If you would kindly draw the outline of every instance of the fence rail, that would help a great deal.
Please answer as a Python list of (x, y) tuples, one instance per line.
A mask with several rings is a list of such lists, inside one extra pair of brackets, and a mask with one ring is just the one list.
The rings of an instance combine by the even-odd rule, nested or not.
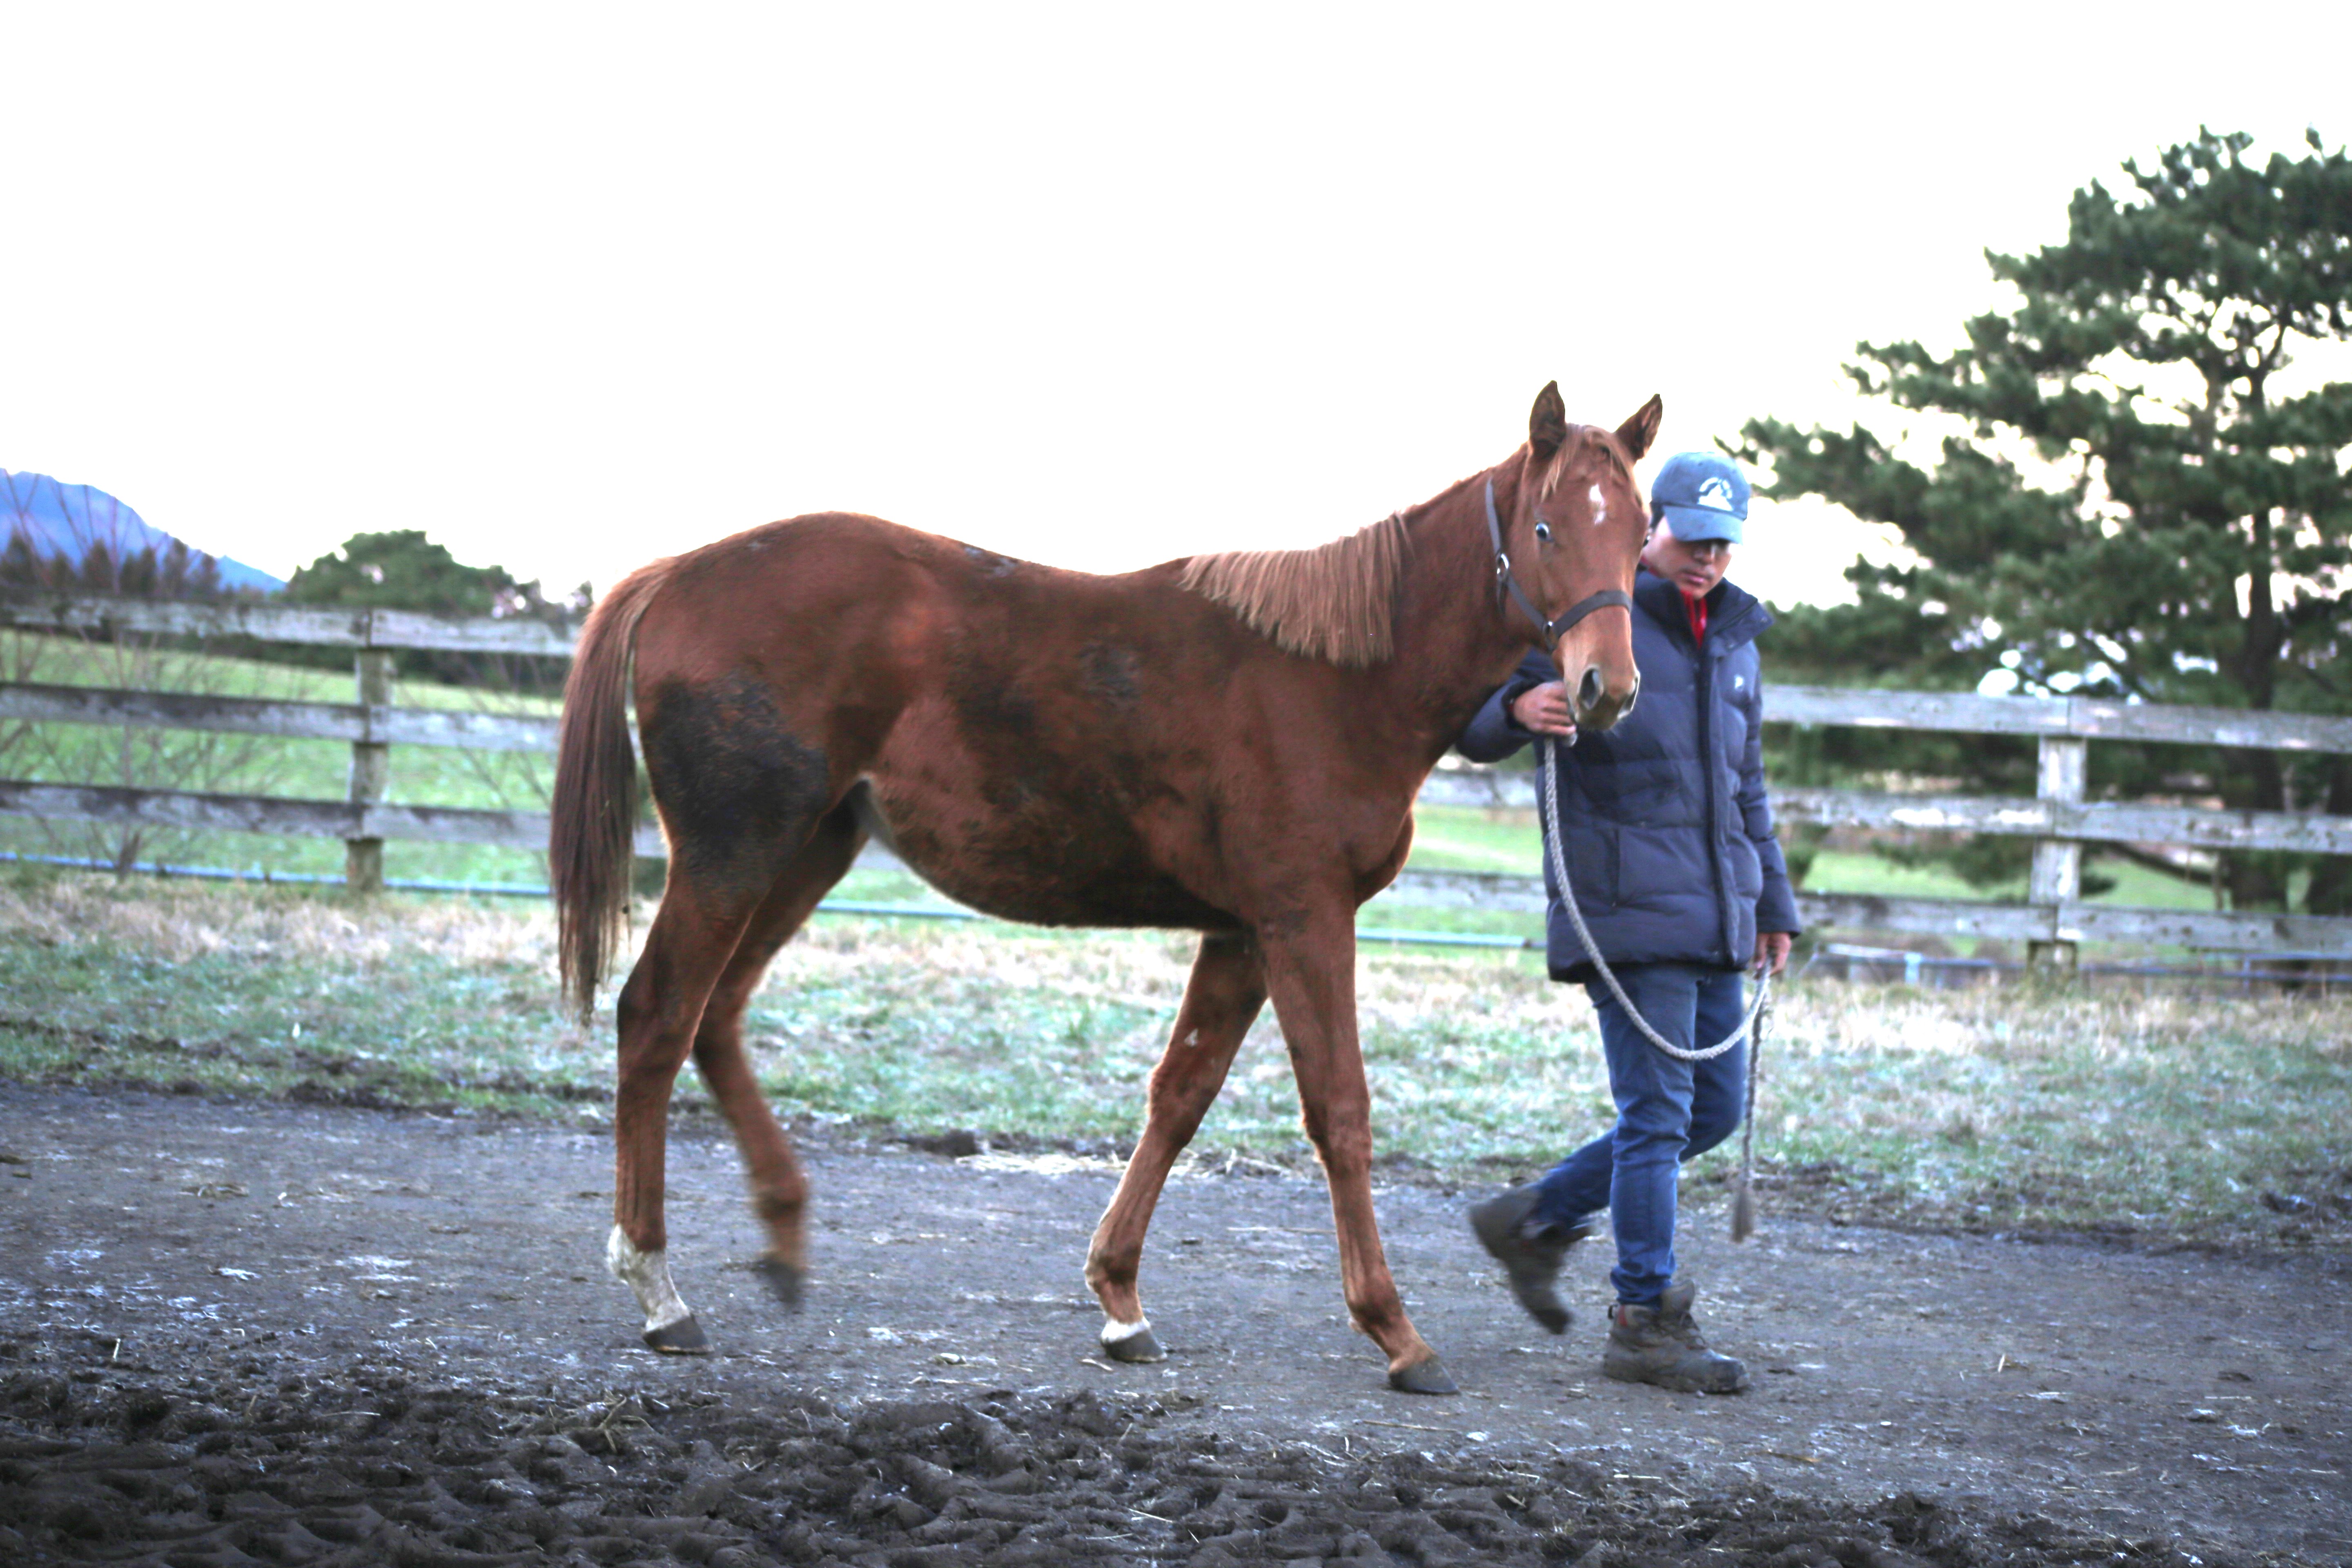
[(2025, 735), (2338, 753), (2352, 752), (2352, 719), (2181, 705), (2141, 704), (2080, 697), (2016, 697), (1766, 684), (1766, 721), (1806, 725)]
[(452, 616), (383, 609), (342, 609), (256, 603), (200, 604), (131, 599), (7, 587), (0, 590), (0, 627), (109, 636), (121, 631), (175, 637), (237, 638), (340, 647), (460, 651), (569, 658), (574, 636), (534, 619)]
[[(2153, 909), (2068, 902), (2048, 904), (1800, 891), (1795, 897), (1807, 931), (1864, 931), (2036, 943), (2116, 942), (2221, 950), (2292, 952), (2303, 956), (2352, 957), (2352, 919), (2265, 912)], [(1407, 869), (1374, 900), (1541, 915), (1548, 906), (1541, 877), (1525, 875)]]
[(403, 744), (553, 753), (558, 725), (554, 718), (483, 713), (472, 710), (232, 698), (208, 695), (23, 683), (0, 684), (0, 720), (50, 721), (383, 744)]
[[(2352, 820), (2304, 813), (2272, 813), (2110, 802), (2073, 803), (2028, 797), (1952, 796), (1819, 789), (1772, 789), (1769, 796), (1776, 823), (1981, 833), (2090, 843), (2148, 843), (2221, 849), (2279, 849), (2352, 855)], [(1475, 774), (1450, 770), (1433, 775), (1419, 796), (1423, 804), (1530, 810), (1536, 805), (1536, 785), (1530, 774)]]
[[(2352, 921), (2278, 913), (2137, 909), (2072, 901), (2051, 906), (1857, 894), (1801, 892), (1797, 902), (1808, 929), (1885, 931), (2035, 943), (2099, 942), (2352, 956)], [(397, 805), (0, 781), (0, 811), (57, 819), (196, 830), (222, 830), (343, 839), (468, 845), (537, 850), (548, 842), (545, 813)], [(1408, 868), (1373, 901), (1377, 904), (1448, 907), (1529, 915), (1543, 914), (1547, 899), (1540, 876)], [(861, 869), (905, 869), (901, 861), (870, 845), (856, 862)], [(635, 853), (656, 858), (666, 852), (657, 830), (647, 825), (637, 829)]]
[[(2352, 854), (2352, 817), (2083, 800), (2086, 746), (2091, 740), (2230, 746), (2316, 753), (2352, 753), (2352, 719), (2129, 703), (2083, 698), (2021, 698), (1796, 686), (1766, 687), (1767, 722), (2035, 736), (2041, 744), (2040, 793), (2033, 798), (1918, 795), (1811, 788), (1773, 792), (1775, 816), (1786, 823), (1998, 834), (2033, 838), (2036, 858), (2026, 903), (1801, 893), (1809, 927), (2007, 939), (2070, 963), (2075, 942), (2096, 941), (2352, 956), (2352, 919), (2090, 905), (2079, 899), (2081, 847), (2087, 843), (2160, 844), (2210, 849)], [(540, 622), (449, 617), (383, 610), (343, 611), (257, 604), (185, 605), (0, 589), (0, 627), (101, 636), (119, 632), (299, 643), (354, 648), (362, 702), (284, 701), (26, 683), (0, 684), (0, 719), (232, 732), (340, 742), (354, 750), (350, 797), (341, 802), (0, 781), (0, 812), (98, 822), (334, 837), (348, 843), (354, 885), (379, 885), (384, 840), (543, 848), (548, 826), (544, 813), (394, 805), (381, 800), (392, 744), (551, 753), (559, 727), (553, 717), (396, 707), (391, 703), (387, 649), (419, 648), (567, 657), (571, 637)], [(1381, 900), (1538, 913), (1545, 908), (1540, 877), (1407, 870)], [(1423, 804), (1526, 809), (1535, 805), (1531, 774), (1447, 767), (1423, 788)], [(639, 830), (639, 854), (664, 853), (656, 830)], [(861, 865), (897, 865), (877, 849)]]
[[(45, 784), (0, 779), (0, 813), (117, 825), (334, 838), (345, 841), (398, 841), (543, 850), (549, 840), (549, 816), (542, 812), (390, 805), (380, 802), (323, 801), (284, 797)], [(636, 831), (635, 853), (657, 858), (667, 852), (657, 828), (646, 824)]]
[[(1896, 795), (1861, 791), (1787, 789), (1770, 795), (1777, 820), (1804, 824), (1974, 832), (2084, 842), (2165, 843), (2197, 847), (2352, 854), (2352, 820), (2302, 813), (2267, 813), (2111, 802), (2068, 803), (2031, 798)], [(555, 718), (446, 710), (261, 700), (23, 683), (0, 686), (0, 720), (68, 721), (375, 743), (553, 753), (559, 726)], [(1430, 778), (1420, 797), (1424, 804), (1528, 809), (1536, 804), (1531, 775), (1444, 770)], [(1768, 717), (1781, 721), (1777, 701)]]

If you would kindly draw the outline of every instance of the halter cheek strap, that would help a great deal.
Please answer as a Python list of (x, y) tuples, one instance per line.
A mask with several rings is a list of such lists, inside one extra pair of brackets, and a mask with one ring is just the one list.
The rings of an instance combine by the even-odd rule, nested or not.
[(1622, 590), (1606, 589), (1598, 591), (1575, 603), (1557, 619), (1546, 619), (1517, 584), (1507, 554), (1504, 550), (1492, 477), (1485, 485), (1485, 510), (1495, 563), (1498, 608), (1505, 595), (1515, 601), (1542, 637), (1544, 649), (1549, 653), (1570, 629), (1598, 609), (1614, 606), (1631, 609), (1631, 595)]

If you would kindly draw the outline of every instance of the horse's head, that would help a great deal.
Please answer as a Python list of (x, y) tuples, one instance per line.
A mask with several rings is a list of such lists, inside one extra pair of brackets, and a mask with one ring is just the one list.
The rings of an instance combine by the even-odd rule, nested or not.
[(1578, 725), (1604, 731), (1633, 707), (1641, 683), (1632, 647), (1630, 595), (1646, 530), (1646, 508), (1632, 467), (1650, 448), (1662, 418), (1662, 402), (1655, 395), (1614, 431), (1568, 424), (1557, 383), (1546, 385), (1534, 404), (1516, 499), (1499, 522), (1510, 571), (1533, 605), (1529, 616), (1507, 604), (1504, 611), (1550, 655), (1563, 677)]

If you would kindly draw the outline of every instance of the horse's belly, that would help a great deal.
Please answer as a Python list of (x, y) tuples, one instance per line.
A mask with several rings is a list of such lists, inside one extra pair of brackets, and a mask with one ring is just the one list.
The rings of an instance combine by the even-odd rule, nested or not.
[(1232, 915), (1213, 906), (1150, 861), (1132, 825), (1101, 813), (1072, 808), (1068, 802), (1042, 803), (984, 797), (981, 792), (913, 790), (877, 783), (869, 786), (861, 815), (876, 838), (925, 881), (962, 904), (1004, 919), (1047, 925), (1158, 926), (1202, 929), (1234, 924)]

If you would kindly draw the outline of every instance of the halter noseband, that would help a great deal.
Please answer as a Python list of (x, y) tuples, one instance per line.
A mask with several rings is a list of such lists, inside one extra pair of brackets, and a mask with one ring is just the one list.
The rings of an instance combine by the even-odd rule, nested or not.
[(1596, 610), (1612, 606), (1631, 608), (1632, 597), (1622, 590), (1601, 589), (1577, 602), (1555, 620), (1544, 617), (1517, 582), (1509, 558), (1503, 548), (1492, 477), (1485, 484), (1485, 510), (1494, 557), (1498, 608), (1506, 594), (1515, 601), (1542, 637), (1545, 651), (1551, 652), (1568, 631)]

